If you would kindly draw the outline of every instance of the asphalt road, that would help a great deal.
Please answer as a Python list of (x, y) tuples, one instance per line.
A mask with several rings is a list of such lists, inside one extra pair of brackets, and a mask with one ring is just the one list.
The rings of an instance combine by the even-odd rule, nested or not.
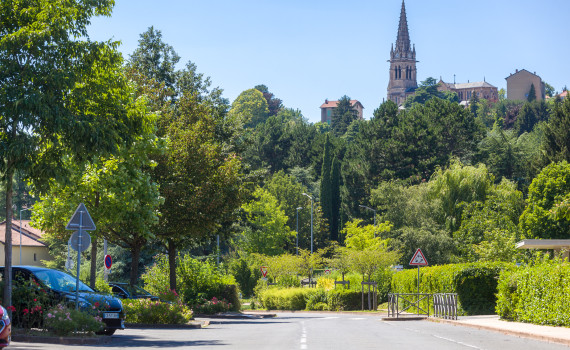
[(29, 343), (14, 343), (7, 349), (46, 350), (89, 349), (128, 349), (133, 350), (154, 348), (167, 349), (184, 349), (215, 350), (230, 349), (234, 350), (295, 349), (305, 350), (356, 349), (408, 349), (412, 350), (483, 349), (517, 350), (528, 349), (569, 349), (565, 346), (510, 336), (499, 333), (425, 321), (406, 321), (390, 322), (380, 320), (379, 315), (355, 314), (311, 313), (279, 313), (277, 318), (248, 320), (213, 320), (208, 327), (201, 329), (130, 329), (119, 331), (113, 336), (111, 344), (84, 346), (60, 345)]

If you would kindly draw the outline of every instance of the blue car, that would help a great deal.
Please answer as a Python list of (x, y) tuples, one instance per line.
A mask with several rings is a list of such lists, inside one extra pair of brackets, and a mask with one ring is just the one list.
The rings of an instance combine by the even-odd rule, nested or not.
[[(58, 270), (34, 266), (16, 266), (12, 267), (14, 279), (33, 280), (52, 295), (55, 300), (71, 304), (75, 304), (76, 300), (76, 278), (64, 272)], [(79, 283), (78, 302), (80, 309), (87, 310), (92, 310), (94, 305), (103, 305), (107, 306), (103, 311), (101, 315), (106, 327), (100, 333), (107, 335), (113, 335), (117, 329), (124, 329), (124, 322), (125, 314), (120, 299), (113, 296), (98, 293), (80, 281)], [(4, 275), (4, 267), (0, 267), (0, 274)]]

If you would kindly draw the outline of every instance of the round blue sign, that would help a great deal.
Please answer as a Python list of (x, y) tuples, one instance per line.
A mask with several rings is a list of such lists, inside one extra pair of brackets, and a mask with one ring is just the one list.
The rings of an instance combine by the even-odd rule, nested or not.
[(105, 267), (108, 269), (110, 269), (112, 265), (112, 259), (110, 255), (105, 255), (104, 260)]

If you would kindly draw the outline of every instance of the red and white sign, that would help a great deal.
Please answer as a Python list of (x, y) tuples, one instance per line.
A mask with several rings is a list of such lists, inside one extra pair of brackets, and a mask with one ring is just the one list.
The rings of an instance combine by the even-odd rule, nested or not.
[(333, 271), (329, 268), (325, 268), (324, 270), (324, 274), (329, 274)]
[(104, 260), (104, 264), (106, 269), (110, 269), (112, 266), (112, 260), (111, 256), (107, 254), (106, 256), (105, 254)]
[(415, 253), (410, 262), (409, 265), (423, 266), (427, 266), (428, 264), (427, 260), (423, 254), (420, 248), (418, 248)]
[(267, 266), (263, 266), (260, 268), (263, 278), (266, 278), (268, 271), (269, 268)]

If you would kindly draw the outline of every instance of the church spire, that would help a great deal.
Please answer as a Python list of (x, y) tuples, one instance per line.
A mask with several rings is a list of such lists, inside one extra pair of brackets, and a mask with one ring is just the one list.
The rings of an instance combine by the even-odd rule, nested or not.
[(396, 49), (395, 51), (401, 53), (399, 54), (404, 54), (410, 52), (410, 42), (408, 29), (406, 13), (404, 0), (402, 0), (401, 12), (399, 22), (396, 45)]

